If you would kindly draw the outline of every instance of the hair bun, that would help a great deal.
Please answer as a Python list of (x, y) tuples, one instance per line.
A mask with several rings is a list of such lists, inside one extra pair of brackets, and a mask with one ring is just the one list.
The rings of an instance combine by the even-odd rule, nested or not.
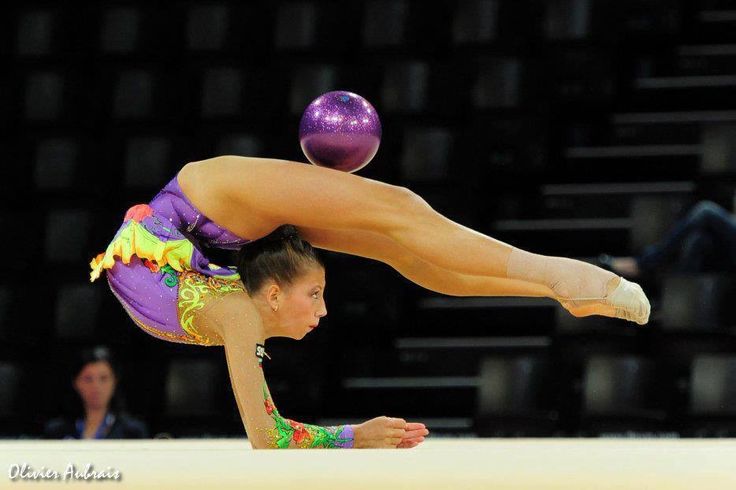
[(282, 236), (285, 238), (300, 238), (299, 233), (296, 227), (292, 225), (282, 225), (281, 230)]
[(296, 227), (292, 225), (287, 224), (279, 227), (266, 236), (261, 239), (265, 242), (276, 242), (284, 240), (290, 240), (294, 238), (300, 238), (298, 231)]

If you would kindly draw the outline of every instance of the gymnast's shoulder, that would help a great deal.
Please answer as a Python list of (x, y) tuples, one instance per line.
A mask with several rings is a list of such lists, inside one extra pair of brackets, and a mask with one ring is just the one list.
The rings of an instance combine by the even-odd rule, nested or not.
[(210, 336), (215, 336), (225, 342), (229, 339), (257, 338), (262, 332), (262, 319), (253, 299), (244, 291), (236, 291), (215, 299), (199, 313), (198, 329), (206, 329)]

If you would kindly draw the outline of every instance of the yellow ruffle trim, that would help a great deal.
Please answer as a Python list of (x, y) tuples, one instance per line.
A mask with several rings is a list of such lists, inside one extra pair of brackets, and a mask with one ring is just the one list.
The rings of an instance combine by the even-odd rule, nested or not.
[[(191, 270), (191, 259), (194, 249), (192, 242), (186, 239), (162, 241), (147, 230), (135, 220), (130, 219), (125, 227), (121, 228), (117, 236), (108, 246), (105, 252), (97, 255), (90, 263), (92, 270), (90, 274), (90, 282), (94, 282), (100, 275), (103, 269), (112, 268), (115, 263), (115, 256), (120, 257), (124, 264), (128, 264), (133, 254), (142, 259), (147, 259), (155, 261), (157, 265), (161, 267), (168, 264), (177, 271)], [(239, 274), (235, 273), (231, 275), (214, 275), (220, 278), (232, 281), (239, 280)], [(221, 267), (210, 262), (209, 266), (212, 271)]]

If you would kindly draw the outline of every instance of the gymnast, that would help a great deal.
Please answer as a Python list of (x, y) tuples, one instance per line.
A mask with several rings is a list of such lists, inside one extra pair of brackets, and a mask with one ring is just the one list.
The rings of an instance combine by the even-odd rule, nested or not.
[[(301, 339), (327, 314), (324, 299), (325, 269), (314, 247), (382, 261), (415, 283), (433, 291), (454, 296), (517, 296), (553, 298), (575, 317), (600, 315), (647, 324), (651, 305), (639, 285), (596, 266), (574, 259), (533, 254), (469, 229), (437, 213), (422, 198), (405, 188), (331, 169), (282, 160), (227, 155), (186, 164), (150, 203), (131, 206), (108, 248), (90, 261), (92, 282), (105, 270), (108, 284), (134, 322), (147, 333), (165, 340), (201, 345), (223, 345), (235, 399), (252, 448), (412, 448), (421, 443), (429, 432), (424, 425), (382, 415), (361, 424), (324, 427), (296, 422), (279, 415), (261, 370), (267, 338), (279, 336)], [(211, 262), (200, 250), (200, 244), (239, 252), (237, 266), (220, 266)]]

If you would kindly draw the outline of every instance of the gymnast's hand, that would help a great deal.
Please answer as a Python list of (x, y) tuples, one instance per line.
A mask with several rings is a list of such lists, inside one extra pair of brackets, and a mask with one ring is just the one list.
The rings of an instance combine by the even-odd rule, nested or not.
[(361, 424), (354, 425), (354, 448), (412, 448), (423, 442), (424, 438), (429, 432), (423, 424), (419, 423), (407, 423), (404, 419), (381, 416), (369, 420)]

